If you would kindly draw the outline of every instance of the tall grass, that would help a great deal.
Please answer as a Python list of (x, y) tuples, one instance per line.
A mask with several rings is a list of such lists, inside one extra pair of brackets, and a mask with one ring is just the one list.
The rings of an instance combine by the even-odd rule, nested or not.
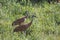
[[(1, 4), (2, 6), (0, 7), (0, 40), (60, 40), (60, 25), (57, 24), (55, 20), (57, 20), (58, 22), (60, 22), (60, 5), (59, 4), (48, 4), (48, 3), (44, 3), (42, 5), (38, 5), (38, 4), (34, 5), (33, 7), (31, 3), (29, 5), (22, 5), (20, 3), (17, 3), (14, 1), (11, 0), (9, 1), (7, 0), (7, 2), (5, 2), (6, 0), (4, 1), (1, 0), (3, 2), (3, 5)], [(32, 15), (33, 14), (36, 15), (38, 18), (36, 18), (33, 21), (32, 25), (26, 30), (27, 31), (27, 36), (24, 36), (24, 34), (21, 33), (19, 33), (18, 32), (16, 33), (16, 32), (15, 33), (13, 31), (15, 27), (12, 26), (12, 22), (17, 19), (23, 17), (24, 16), (24, 12), (27, 10), (30, 12), (29, 14)], [(26, 21), (30, 21), (30, 19)], [(29, 34), (30, 33), (30, 35)], [(11, 1), (12, 1), (12, 2)], [(30, 31), (31, 31), (31, 32)]]

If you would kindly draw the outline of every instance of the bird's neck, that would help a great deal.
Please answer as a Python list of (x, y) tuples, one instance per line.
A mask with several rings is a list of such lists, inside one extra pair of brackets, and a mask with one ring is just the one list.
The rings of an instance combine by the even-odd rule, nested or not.
[(30, 27), (33, 21), (33, 18), (30, 23), (28, 24)]

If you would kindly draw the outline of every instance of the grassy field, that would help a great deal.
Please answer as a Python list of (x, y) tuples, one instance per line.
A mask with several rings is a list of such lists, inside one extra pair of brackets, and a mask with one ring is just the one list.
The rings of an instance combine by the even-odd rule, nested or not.
[[(49, 4), (45, 2), (46, 3), (41, 4), (37, 5), (39, 4), (35, 4), (33, 7), (31, 3), (29, 4), (28, 2), (28, 5), (21, 5), (18, 3), (12, 1), (11, 3), (11, 1), (5, 2), (1, 0), (0, 1), (4, 2), (3, 3), (3, 6), (0, 2), (0, 40), (60, 40), (60, 25), (57, 23), (60, 22), (60, 3), (58, 4)], [(19, 32), (20, 33), (16, 32), (13, 32), (13, 31), (15, 27), (12, 26), (12, 22), (17, 19), (20, 18), (22, 18), (24, 15), (24, 13), (27, 9), (30, 13), (28, 14), (32, 15), (33, 14), (37, 16), (39, 18), (34, 18), (32, 25), (26, 30), (27, 32), (27, 36), (26, 36), (23, 34)], [(26, 19), (29, 23), (30, 22), (30, 18), (29, 20), (27, 19)], [(30, 32), (31, 30), (33, 32)], [(56, 23), (56, 21), (57, 21), (57, 22)], [(29, 34), (30, 33), (30, 36)]]

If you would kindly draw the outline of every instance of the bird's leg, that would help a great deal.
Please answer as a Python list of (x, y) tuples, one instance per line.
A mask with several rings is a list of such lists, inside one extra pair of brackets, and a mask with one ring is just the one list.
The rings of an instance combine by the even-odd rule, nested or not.
[(20, 32), (18, 32), (18, 36), (20, 36)]
[(26, 31), (23, 31), (24, 36), (26, 36)]
[(21, 37), (26, 36), (26, 31), (22, 31), (21, 34), (23, 35), (20, 35)]

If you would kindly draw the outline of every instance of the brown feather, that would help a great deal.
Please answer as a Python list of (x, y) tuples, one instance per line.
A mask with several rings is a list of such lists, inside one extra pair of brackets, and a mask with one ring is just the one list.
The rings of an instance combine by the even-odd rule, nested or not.
[(24, 17), (23, 17), (14, 21), (12, 24), (12, 26), (15, 25), (19, 25), (26, 20), (24, 19), (28, 17), (26, 16)]
[(14, 29), (14, 32), (23, 31), (24, 31), (29, 27), (31, 26), (33, 19), (30, 23), (22, 25), (19, 26)]

